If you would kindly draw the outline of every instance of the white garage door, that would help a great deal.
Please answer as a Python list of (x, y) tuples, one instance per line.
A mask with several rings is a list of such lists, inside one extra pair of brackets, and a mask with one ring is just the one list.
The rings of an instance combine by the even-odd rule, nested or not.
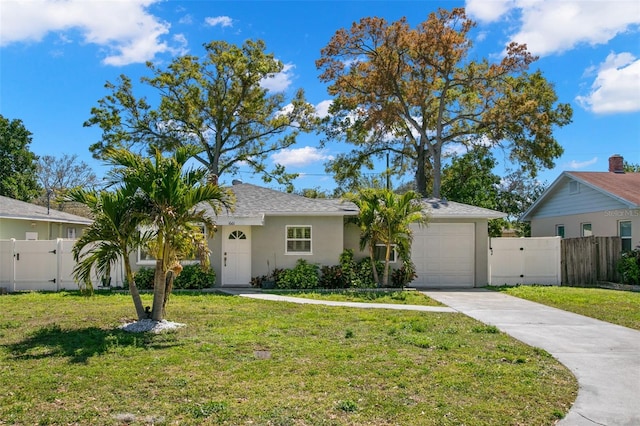
[(412, 259), (416, 267), (416, 272), (418, 276), (410, 285), (418, 287), (473, 287), (475, 274), (474, 250), (475, 244), (475, 225), (471, 223), (431, 223), (426, 227), (413, 227), (414, 237), (412, 245)]

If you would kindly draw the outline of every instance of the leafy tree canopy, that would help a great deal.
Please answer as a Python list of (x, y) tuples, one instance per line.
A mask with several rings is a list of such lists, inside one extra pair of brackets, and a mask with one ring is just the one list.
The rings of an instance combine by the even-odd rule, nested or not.
[(496, 63), (470, 58), (473, 48), (469, 33), (476, 23), (467, 18), (464, 8), (457, 8), (450, 11), (441, 9), (415, 28), (410, 28), (405, 18), (389, 23), (381, 18), (364, 18), (350, 28), (338, 30), (321, 53), (321, 58), (315, 62), (321, 72), (320, 80), (329, 83), (329, 93), (335, 97), (325, 124), (329, 139), (343, 140), (354, 145), (353, 152), (337, 156), (327, 167), (340, 184), (358, 174), (362, 168), (372, 168), (374, 157), (393, 153), (392, 166), (395, 173), (401, 175), (409, 171), (414, 174), (417, 192), (440, 197), (443, 148), (453, 144), (463, 145), (470, 148), (477, 145), (501, 146), (510, 152), (510, 160), (534, 178), (540, 168), (550, 168), (563, 151), (553, 136), (554, 128), (571, 123), (572, 111), (568, 104), (560, 104), (552, 85), (545, 79), (540, 71), (529, 72), (530, 65), (536, 60), (523, 45), (512, 43), (507, 46), (502, 60)]
[(147, 149), (151, 144), (164, 151), (172, 151), (181, 146), (194, 146), (197, 151), (196, 158), (216, 177), (237, 172), (238, 164), (247, 164), (267, 182), (273, 179), (282, 184), (289, 184), (295, 176), (287, 173), (281, 164), (268, 171), (264, 163), (269, 154), (290, 146), (294, 143), (299, 132), (312, 130), (315, 122), (315, 109), (305, 101), (303, 90), (298, 90), (288, 103), (284, 93), (272, 93), (263, 86), (265, 80), (283, 70), (283, 64), (271, 54), (265, 53), (265, 44), (261, 41), (248, 40), (241, 47), (222, 41), (215, 41), (205, 44), (206, 55), (201, 58), (190, 55), (178, 57), (166, 69), (147, 63), (153, 76), (143, 78), (141, 83), (153, 89), (159, 97), (159, 104), (155, 107), (145, 98), (136, 98), (132, 81), (123, 74), (116, 84), (107, 83), (106, 87), (112, 93), (99, 101), (85, 126), (97, 125), (103, 130), (102, 140), (89, 147), (96, 157), (102, 157), (108, 148)]
[(18, 119), (10, 120), (0, 114), (0, 195), (24, 201), (30, 201), (38, 195), (39, 191), (36, 172), (36, 164), (37, 156), (29, 148), (33, 135), (27, 130), (22, 121)]

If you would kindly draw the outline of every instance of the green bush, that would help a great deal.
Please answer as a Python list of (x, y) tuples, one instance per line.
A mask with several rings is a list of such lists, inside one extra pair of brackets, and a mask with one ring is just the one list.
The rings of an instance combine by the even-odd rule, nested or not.
[(134, 280), (136, 285), (138, 289), (145, 290), (152, 290), (154, 286), (154, 275), (155, 271), (153, 268), (141, 267), (138, 271), (134, 273)]
[(640, 249), (635, 249), (631, 251), (622, 253), (622, 255), (616, 266), (618, 271), (621, 275), (621, 282), (627, 284), (640, 284)]
[(320, 270), (321, 274), (320, 273), (319, 287), (329, 289), (339, 289), (348, 288), (350, 283), (346, 276), (341, 265), (335, 265), (331, 266), (322, 266)]
[(308, 263), (305, 259), (298, 259), (296, 266), (291, 269), (285, 269), (278, 278), (276, 282), (276, 288), (283, 289), (312, 289), (318, 287), (319, 279), (319, 268), (317, 265)]
[(403, 288), (413, 281), (417, 276), (415, 269), (415, 265), (409, 260), (404, 260), (402, 267), (394, 270), (391, 275), (390, 285), (394, 288)]
[(213, 287), (215, 283), (216, 277), (215, 271), (212, 269), (204, 269), (198, 264), (192, 264), (188, 265), (185, 265), (181, 273), (175, 280), (173, 285), (174, 289), (200, 289)]
[[(174, 289), (200, 289), (214, 287), (216, 276), (214, 269), (203, 270), (200, 265), (196, 264), (184, 266), (183, 270), (175, 280), (173, 286)], [(143, 290), (152, 290), (154, 287), (154, 278), (155, 268), (143, 267), (134, 274), (134, 278), (137, 288)]]

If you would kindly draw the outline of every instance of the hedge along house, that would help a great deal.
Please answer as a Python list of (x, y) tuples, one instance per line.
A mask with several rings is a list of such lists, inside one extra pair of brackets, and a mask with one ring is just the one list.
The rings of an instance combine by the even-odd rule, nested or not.
[[(346, 219), (359, 213), (354, 203), (332, 199), (312, 199), (235, 181), (231, 188), (237, 200), (233, 212), (224, 211), (215, 217), (217, 232), (209, 243), (212, 254), (211, 263), (216, 273), (218, 286), (248, 286), (252, 277), (269, 274), (275, 268), (292, 268), (300, 258), (321, 265), (336, 265), (339, 261), (339, 255), (346, 249), (352, 249), (358, 258), (366, 257), (368, 253), (359, 251), (359, 228)], [(444, 200), (427, 199), (422, 201), (431, 218), (429, 226), (415, 226), (412, 255), (419, 277), (411, 284), (417, 287), (466, 287), (483, 286), (488, 283), (488, 219), (504, 217), (502, 213)]]

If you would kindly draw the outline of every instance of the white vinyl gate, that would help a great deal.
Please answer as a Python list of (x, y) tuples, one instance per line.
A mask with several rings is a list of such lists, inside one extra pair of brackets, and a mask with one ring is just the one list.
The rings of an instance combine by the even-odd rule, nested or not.
[(498, 286), (505, 285), (527, 284), (556, 285), (561, 285), (561, 237), (541, 237), (537, 238), (491, 238), (490, 243), (489, 263), (490, 269), (490, 284)]
[[(72, 273), (75, 263), (73, 259), (72, 250), (75, 240), (64, 239), (50, 240), (0, 240), (0, 286), (9, 291), (41, 291), (78, 290), (78, 285), (73, 278)], [(112, 270), (112, 286), (122, 286), (122, 268), (119, 263)], [(95, 275), (92, 279), (92, 283), (95, 289), (101, 284), (100, 278)]]

